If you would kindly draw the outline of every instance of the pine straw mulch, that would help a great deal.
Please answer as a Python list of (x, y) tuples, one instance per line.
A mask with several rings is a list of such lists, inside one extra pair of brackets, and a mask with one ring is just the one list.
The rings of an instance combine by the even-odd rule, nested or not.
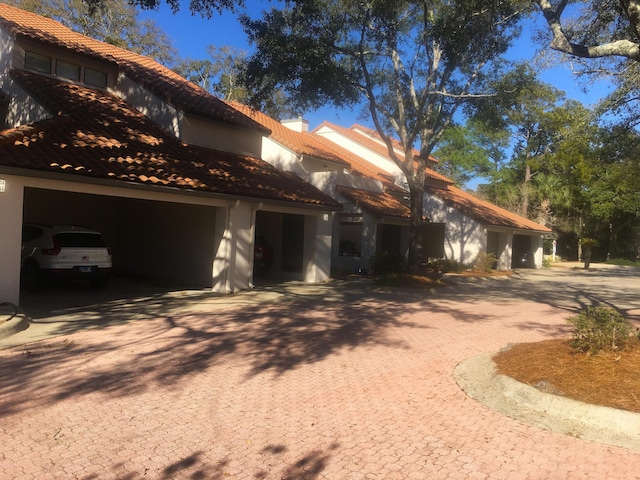
[(403, 288), (434, 288), (448, 286), (455, 282), (455, 276), (468, 277), (500, 277), (513, 275), (513, 271), (501, 271), (493, 270), (489, 272), (474, 270), (466, 270), (460, 273), (453, 274), (451, 279), (444, 278), (444, 272), (427, 269), (423, 272), (415, 274), (405, 273), (395, 273), (378, 276), (374, 279), (378, 285), (380, 285)]
[(498, 372), (545, 392), (563, 396), (586, 403), (605, 406), (640, 413), (640, 376), (638, 370), (640, 363), (640, 342), (634, 341), (623, 350), (611, 353), (599, 353), (591, 355), (575, 351), (570, 345), (570, 339), (555, 339), (534, 343), (518, 344), (495, 355), (493, 359), (497, 367)]

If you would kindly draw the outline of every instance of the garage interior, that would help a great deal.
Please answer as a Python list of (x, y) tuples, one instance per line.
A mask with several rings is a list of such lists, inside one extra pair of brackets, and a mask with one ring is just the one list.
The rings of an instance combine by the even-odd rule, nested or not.
[[(112, 252), (113, 271), (114, 277), (137, 278), (144, 281), (179, 289), (191, 289), (210, 288), (212, 284), (212, 267), (216, 251), (216, 216), (221, 214), (220, 207), (72, 192), (28, 187), (24, 192), (23, 223), (38, 223), (52, 225), (74, 224), (100, 231)], [(262, 285), (294, 280), (302, 280), (305, 266), (305, 233), (307, 216), (265, 211), (256, 211), (255, 235), (264, 237), (273, 249), (273, 263), (268, 272), (254, 272), (254, 284)]]

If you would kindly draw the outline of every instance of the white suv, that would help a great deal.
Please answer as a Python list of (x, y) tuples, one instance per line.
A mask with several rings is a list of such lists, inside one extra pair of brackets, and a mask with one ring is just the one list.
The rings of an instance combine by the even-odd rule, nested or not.
[(104, 286), (108, 281), (112, 265), (112, 258), (110, 249), (106, 246), (100, 233), (90, 229), (71, 225), (63, 226), (51, 226), (36, 224), (24, 224), (22, 232), (21, 278), (22, 286), (28, 290), (37, 290), (42, 286), (43, 281), (55, 278), (69, 280), (88, 280), (92, 286), (99, 287)]

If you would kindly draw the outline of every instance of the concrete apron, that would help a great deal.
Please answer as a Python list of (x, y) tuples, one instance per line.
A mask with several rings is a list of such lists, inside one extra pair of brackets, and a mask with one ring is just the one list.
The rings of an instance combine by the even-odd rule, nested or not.
[(0, 305), (0, 339), (6, 338), (22, 331), (26, 330), (29, 326), (29, 319), (27, 315), (18, 308), (20, 307), (8, 302), (2, 302)]

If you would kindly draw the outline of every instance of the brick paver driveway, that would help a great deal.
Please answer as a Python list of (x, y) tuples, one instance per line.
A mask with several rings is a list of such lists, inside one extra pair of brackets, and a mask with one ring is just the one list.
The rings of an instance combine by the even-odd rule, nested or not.
[[(616, 285), (617, 273), (579, 275), (557, 270), (531, 273), (508, 280), (494, 280), (437, 291), (381, 291), (362, 281), (312, 287), (282, 287), (274, 301), (245, 302), (209, 309), (201, 297), (165, 305), (158, 299), (136, 305), (146, 313), (127, 322), (127, 310), (112, 306), (86, 315), (87, 328), (40, 342), (0, 351), (0, 477), (10, 479), (361, 479), (640, 479), (640, 453), (551, 433), (503, 416), (468, 398), (455, 383), (451, 372), (460, 361), (478, 354), (496, 351), (508, 344), (567, 335), (565, 319), (585, 304), (611, 300), (632, 317), (640, 312), (637, 271), (626, 271), (624, 280)], [(110, 325), (94, 317), (123, 318)]]

